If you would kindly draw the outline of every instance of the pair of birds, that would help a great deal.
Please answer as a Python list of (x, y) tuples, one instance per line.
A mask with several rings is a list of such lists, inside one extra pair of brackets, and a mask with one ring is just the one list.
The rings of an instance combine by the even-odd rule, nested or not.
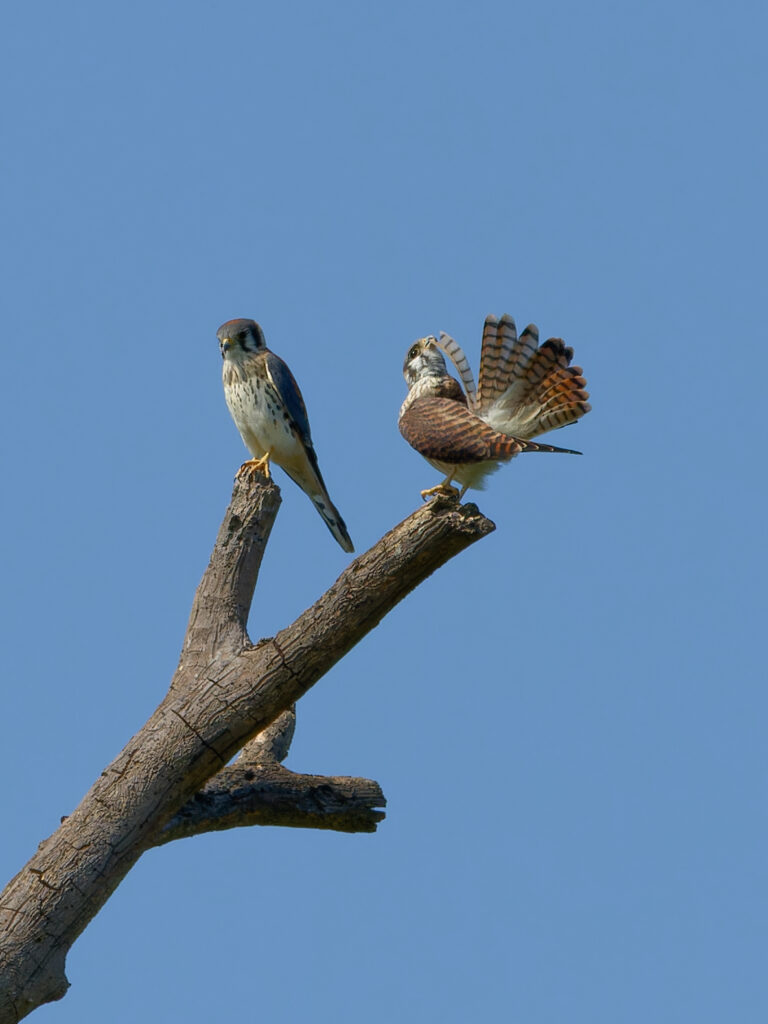
[[(499, 319), (489, 316), (485, 321), (477, 386), (462, 348), (447, 334), (418, 339), (408, 350), (403, 369), (409, 391), (399, 413), (399, 429), (407, 441), (447, 478), (439, 485), (421, 492), (424, 498), (441, 491), (462, 495), (469, 487), (482, 489), (486, 477), (521, 452), (581, 453), (531, 441), (533, 437), (574, 422), (591, 410), (581, 367), (570, 365), (574, 352), (560, 339), (549, 339), (539, 345), (538, 329), (530, 324), (518, 338), (514, 320), (506, 314)], [(223, 360), (223, 383), (227, 405), (251, 457), (237, 475), (261, 472), (268, 478), (270, 459), (279, 465), (309, 497), (344, 552), (354, 549), (342, 517), (329, 498), (313, 447), (306, 408), (299, 387), (285, 363), (267, 348), (262, 328), (252, 319), (232, 319), (221, 326), (217, 333)], [(453, 361), (464, 387), (447, 372), (444, 352)], [(462, 486), (459, 493), (451, 485), (454, 481)]]

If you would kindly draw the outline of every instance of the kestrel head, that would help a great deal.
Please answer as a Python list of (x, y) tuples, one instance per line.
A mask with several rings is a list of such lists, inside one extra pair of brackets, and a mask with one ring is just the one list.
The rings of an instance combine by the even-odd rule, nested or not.
[(217, 336), (223, 358), (237, 358), (245, 353), (253, 354), (266, 349), (266, 343), (261, 327), (255, 321), (248, 319), (234, 319), (224, 323), (217, 331)]
[(416, 340), (408, 350), (403, 367), (403, 373), (409, 388), (415, 383), (425, 377), (445, 377), (447, 372), (445, 360), (442, 353), (437, 347), (437, 342), (435, 336), (430, 336)]

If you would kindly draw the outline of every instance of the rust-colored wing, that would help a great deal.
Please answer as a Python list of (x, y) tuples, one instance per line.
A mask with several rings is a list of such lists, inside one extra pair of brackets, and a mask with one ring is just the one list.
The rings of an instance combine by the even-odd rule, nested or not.
[(507, 460), (522, 452), (535, 451), (580, 454), (571, 450), (536, 443), (507, 435), (494, 429), (474, 414), (462, 403), (439, 397), (426, 396), (414, 400), (401, 416), (399, 422), (400, 431), (408, 443), (428, 459), (457, 465), (496, 460)]

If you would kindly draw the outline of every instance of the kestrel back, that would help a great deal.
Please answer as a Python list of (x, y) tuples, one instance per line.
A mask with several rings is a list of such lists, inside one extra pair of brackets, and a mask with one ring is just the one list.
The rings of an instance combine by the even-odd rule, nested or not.
[(223, 383), (226, 402), (235, 423), (252, 458), (242, 465), (238, 475), (261, 472), (269, 479), (269, 460), (280, 466), (308, 496), (343, 550), (351, 553), (354, 549), (343, 519), (331, 501), (321, 474), (312, 442), (307, 412), (299, 387), (286, 364), (267, 348), (261, 327), (251, 319), (236, 319), (225, 322), (217, 332), (223, 359)]
[[(482, 489), (488, 475), (521, 452), (581, 453), (531, 441), (533, 437), (575, 421), (590, 410), (585, 381), (580, 367), (569, 366), (574, 352), (559, 339), (549, 339), (539, 347), (537, 327), (530, 324), (519, 338), (512, 318), (508, 314), (499, 319), (486, 317), (481, 350), (480, 372), (477, 387), (464, 352), (454, 339), (442, 333), (439, 342), (433, 335), (415, 342), (408, 351), (403, 370), (410, 391), (400, 411), (399, 427), (406, 440), (446, 477), (442, 484), (422, 492), (423, 496), (450, 488), (452, 480), (462, 485), (461, 496), (470, 487)], [(448, 374), (442, 352), (447, 352), (460, 374), (464, 388)]]

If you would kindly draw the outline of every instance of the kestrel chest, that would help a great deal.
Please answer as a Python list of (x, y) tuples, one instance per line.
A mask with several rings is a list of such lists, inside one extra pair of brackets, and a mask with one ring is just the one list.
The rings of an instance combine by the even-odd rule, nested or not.
[(278, 462), (281, 455), (288, 455), (295, 449), (296, 441), (290, 417), (272, 383), (260, 375), (251, 373), (246, 376), (232, 374), (229, 381), (224, 382), (225, 398), (231, 414), (246, 446), (254, 457), (260, 458), (267, 452), (271, 452)]

